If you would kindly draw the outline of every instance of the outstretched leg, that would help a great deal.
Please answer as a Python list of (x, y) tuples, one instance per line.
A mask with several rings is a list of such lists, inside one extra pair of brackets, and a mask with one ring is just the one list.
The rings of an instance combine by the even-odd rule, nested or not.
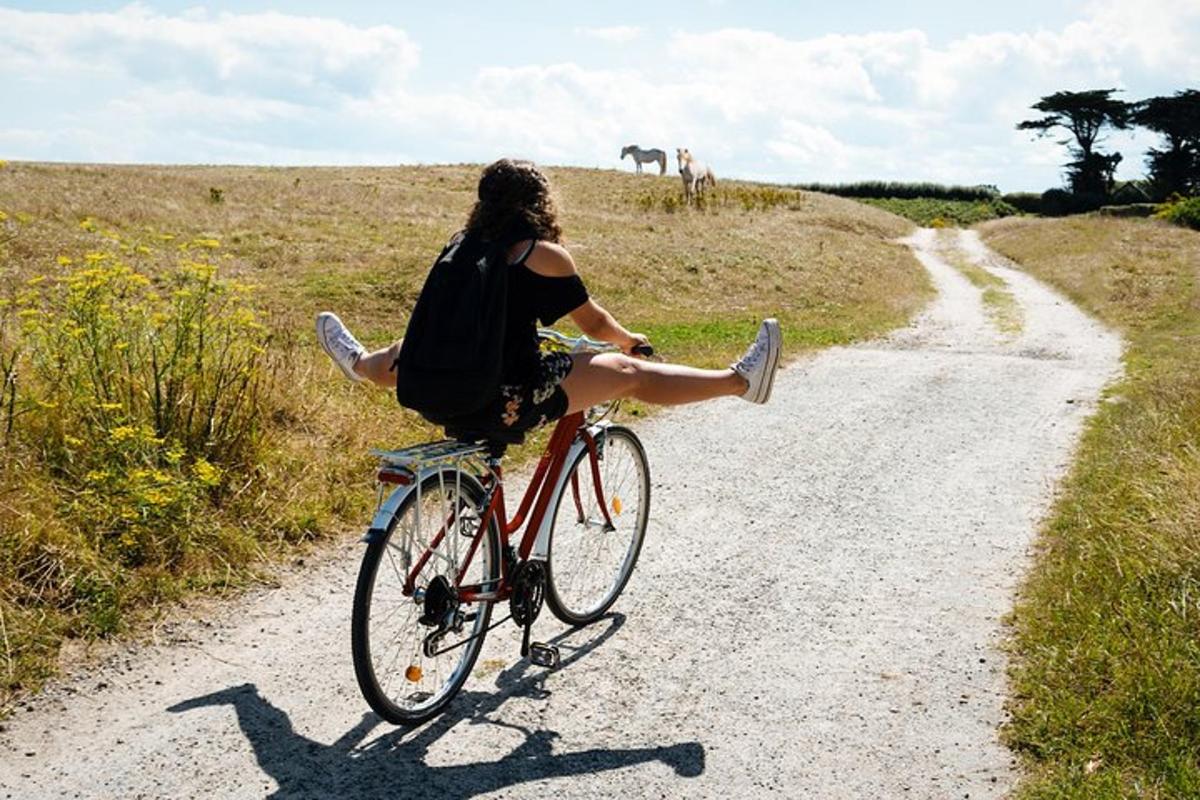
[(777, 320), (767, 319), (760, 327), (756, 338), (744, 355), (728, 370), (711, 370), (640, 360), (621, 354), (611, 353), (574, 355), (572, 369), (560, 384), (568, 399), (568, 414), (611, 400), (629, 397), (660, 405), (678, 405), (726, 396), (736, 395), (755, 403), (765, 403), (769, 399), (781, 353), (781, 332)]
[(326, 352), (349, 379), (360, 382), (365, 380), (385, 388), (395, 389), (395, 375), (391, 368), (399, 352), (401, 342), (397, 342), (385, 349), (369, 352), (364, 347), (335, 314), (323, 311), (316, 319), (316, 331), (318, 340)]
[(733, 370), (705, 370), (680, 365), (650, 362), (615, 353), (581, 354), (573, 356), (573, 366), (561, 385), (569, 400), (568, 414), (614, 399), (631, 397), (655, 404), (675, 405), (746, 393), (748, 381)]
[(354, 371), (358, 376), (383, 388), (395, 389), (396, 383), (396, 375), (392, 368), (400, 349), (402, 340), (384, 349), (362, 354), (358, 361), (353, 367)]

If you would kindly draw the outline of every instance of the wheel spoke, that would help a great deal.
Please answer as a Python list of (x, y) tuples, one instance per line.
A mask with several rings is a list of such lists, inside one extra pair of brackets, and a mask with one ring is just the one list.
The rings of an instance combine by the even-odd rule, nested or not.
[[(427, 718), (452, 698), (466, 680), (481, 647), (490, 617), (491, 604), (477, 603), (455, 606), (452, 594), (448, 605), (434, 609), (437, 614), (454, 609), (470, 618), (459, 634), (448, 630), (439, 647), (470, 641), (433, 657), (424, 656), (423, 642), (436, 628), (421, 624), (418, 619), (428, 607), (403, 594), (414, 559), (429, 554), (415, 578), (416, 589), (427, 591), (440, 575), (453, 589), (470, 541), (479, 530), (479, 518), (475, 511), (484, 491), (473, 477), (450, 470), (428, 478), (400, 505), (387, 540), (367, 550), (355, 603), (355, 667), (365, 696), (377, 712), (393, 722), (409, 722)], [(482, 533), (484, 539), (475, 551), (465, 583), (497, 582), (499, 562), (493, 552), (498, 544), (494, 522)]]
[[(648, 494), (648, 473), (642, 452), (633, 435), (625, 430), (609, 429), (603, 459), (598, 465), (603, 505), (596, 491), (590, 455), (585, 451), (572, 466), (580, 482), (584, 521), (580, 523), (574, 505), (560, 500), (555, 519), (551, 547), (548, 601), (552, 610), (567, 622), (582, 624), (598, 616), (611, 604), (622, 589), (634, 565), (644, 532)], [(614, 530), (603, 530), (606, 514), (613, 524)], [(618, 514), (614, 500), (622, 507)]]

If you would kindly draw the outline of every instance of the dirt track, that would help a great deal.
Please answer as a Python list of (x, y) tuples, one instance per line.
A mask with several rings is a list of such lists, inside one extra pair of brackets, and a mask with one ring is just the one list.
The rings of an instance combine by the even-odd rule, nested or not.
[(552, 674), (517, 661), (518, 632), (507, 626), (492, 633), (468, 688), (444, 717), (416, 731), (400, 732), (366, 712), (349, 664), (349, 608), (360, 545), (347, 544), (324, 563), (225, 609), (218, 622), (177, 624), (162, 632), (162, 644), (115, 656), (99, 670), (64, 681), (15, 715), (0, 734), (0, 797), (527, 797), (998, 797), (1012, 783), (1011, 757), (997, 741), (1005, 686), (1001, 625), (1039, 520), (1101, 388), (1119, 370), (1119, 339), (1029, 277), (1005, 267), (968, 232), (960, 246), (1008, 283), (1025, 316), (1023, 333), (1007, 339), (988, 322), (977, 290), (939, 257), (932, 231), (921, 231), (911, 242), (939, 289), (939, 298), (913, 326), (883, 341), (828, 351), (782, 372), (771, 405), (755, 408), (733, 399), (675, 411), (638, 426), (650, 456), (654, 487), (652, 521), (638, 569), (612, 616), (591, 628), (569, 634), (547, 613), (534, 632), (563, 646), (564, 665)]

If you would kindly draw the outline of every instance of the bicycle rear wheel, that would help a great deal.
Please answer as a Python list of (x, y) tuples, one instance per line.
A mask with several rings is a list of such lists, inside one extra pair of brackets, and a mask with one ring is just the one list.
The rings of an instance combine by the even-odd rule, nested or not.
[(556, 506), (549, 547), (546, 603), (557, 618), (568, 624), (579, 626), (593, 622), (608, 610), (623, 590), (636, 564), (647, 526), (650, 500), (650, 479), (648, 462), (641, 442), (631, 430), (620, 426), (610, 426), (597, 435), (598, 469), (602, 498), (613, 527), (609, 529), (597, 495), (589, 451), (585, 448), (568, 468), (568, 479)]
[[(480, 525), (479, 506), (486, 492), (473, 475), (449, 468), (429, 476), (405, 498), (394, 515), (384, 537), (368, 546), (359, 571), (352, 613), (352, 654), (358, 684), (371, 709), (393, 724), (418, 724), (441, 712), (467, 680), (483, 643), (493, 606), (490, 602), (457, 603), (458, 574)], [(481, 584), (494, 589), (500, 578), (500, 545), (497, 524), (491, 519), (461, 585)], [(417, 574), (410, 596), (403, 592), (409, 574), (428, 550), (429, 557)], [(425, 653), (426, 638), (440, 631), (444, 634), (430, 656)]]

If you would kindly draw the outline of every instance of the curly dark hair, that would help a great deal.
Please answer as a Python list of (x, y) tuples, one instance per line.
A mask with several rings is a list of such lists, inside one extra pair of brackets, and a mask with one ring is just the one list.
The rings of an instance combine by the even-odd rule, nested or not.
[(536, 239), (553, 242), (560, 242), (562, 231), (557, 219), (558, 211), (547, 179), (533, 162), (504, 158), (486, 166), (481, 175), (478, 187), (478, 200), (471, 212), (466, 225), (467, 231), (478, 234), (485, 240), (506, 246), (525, 239)]

